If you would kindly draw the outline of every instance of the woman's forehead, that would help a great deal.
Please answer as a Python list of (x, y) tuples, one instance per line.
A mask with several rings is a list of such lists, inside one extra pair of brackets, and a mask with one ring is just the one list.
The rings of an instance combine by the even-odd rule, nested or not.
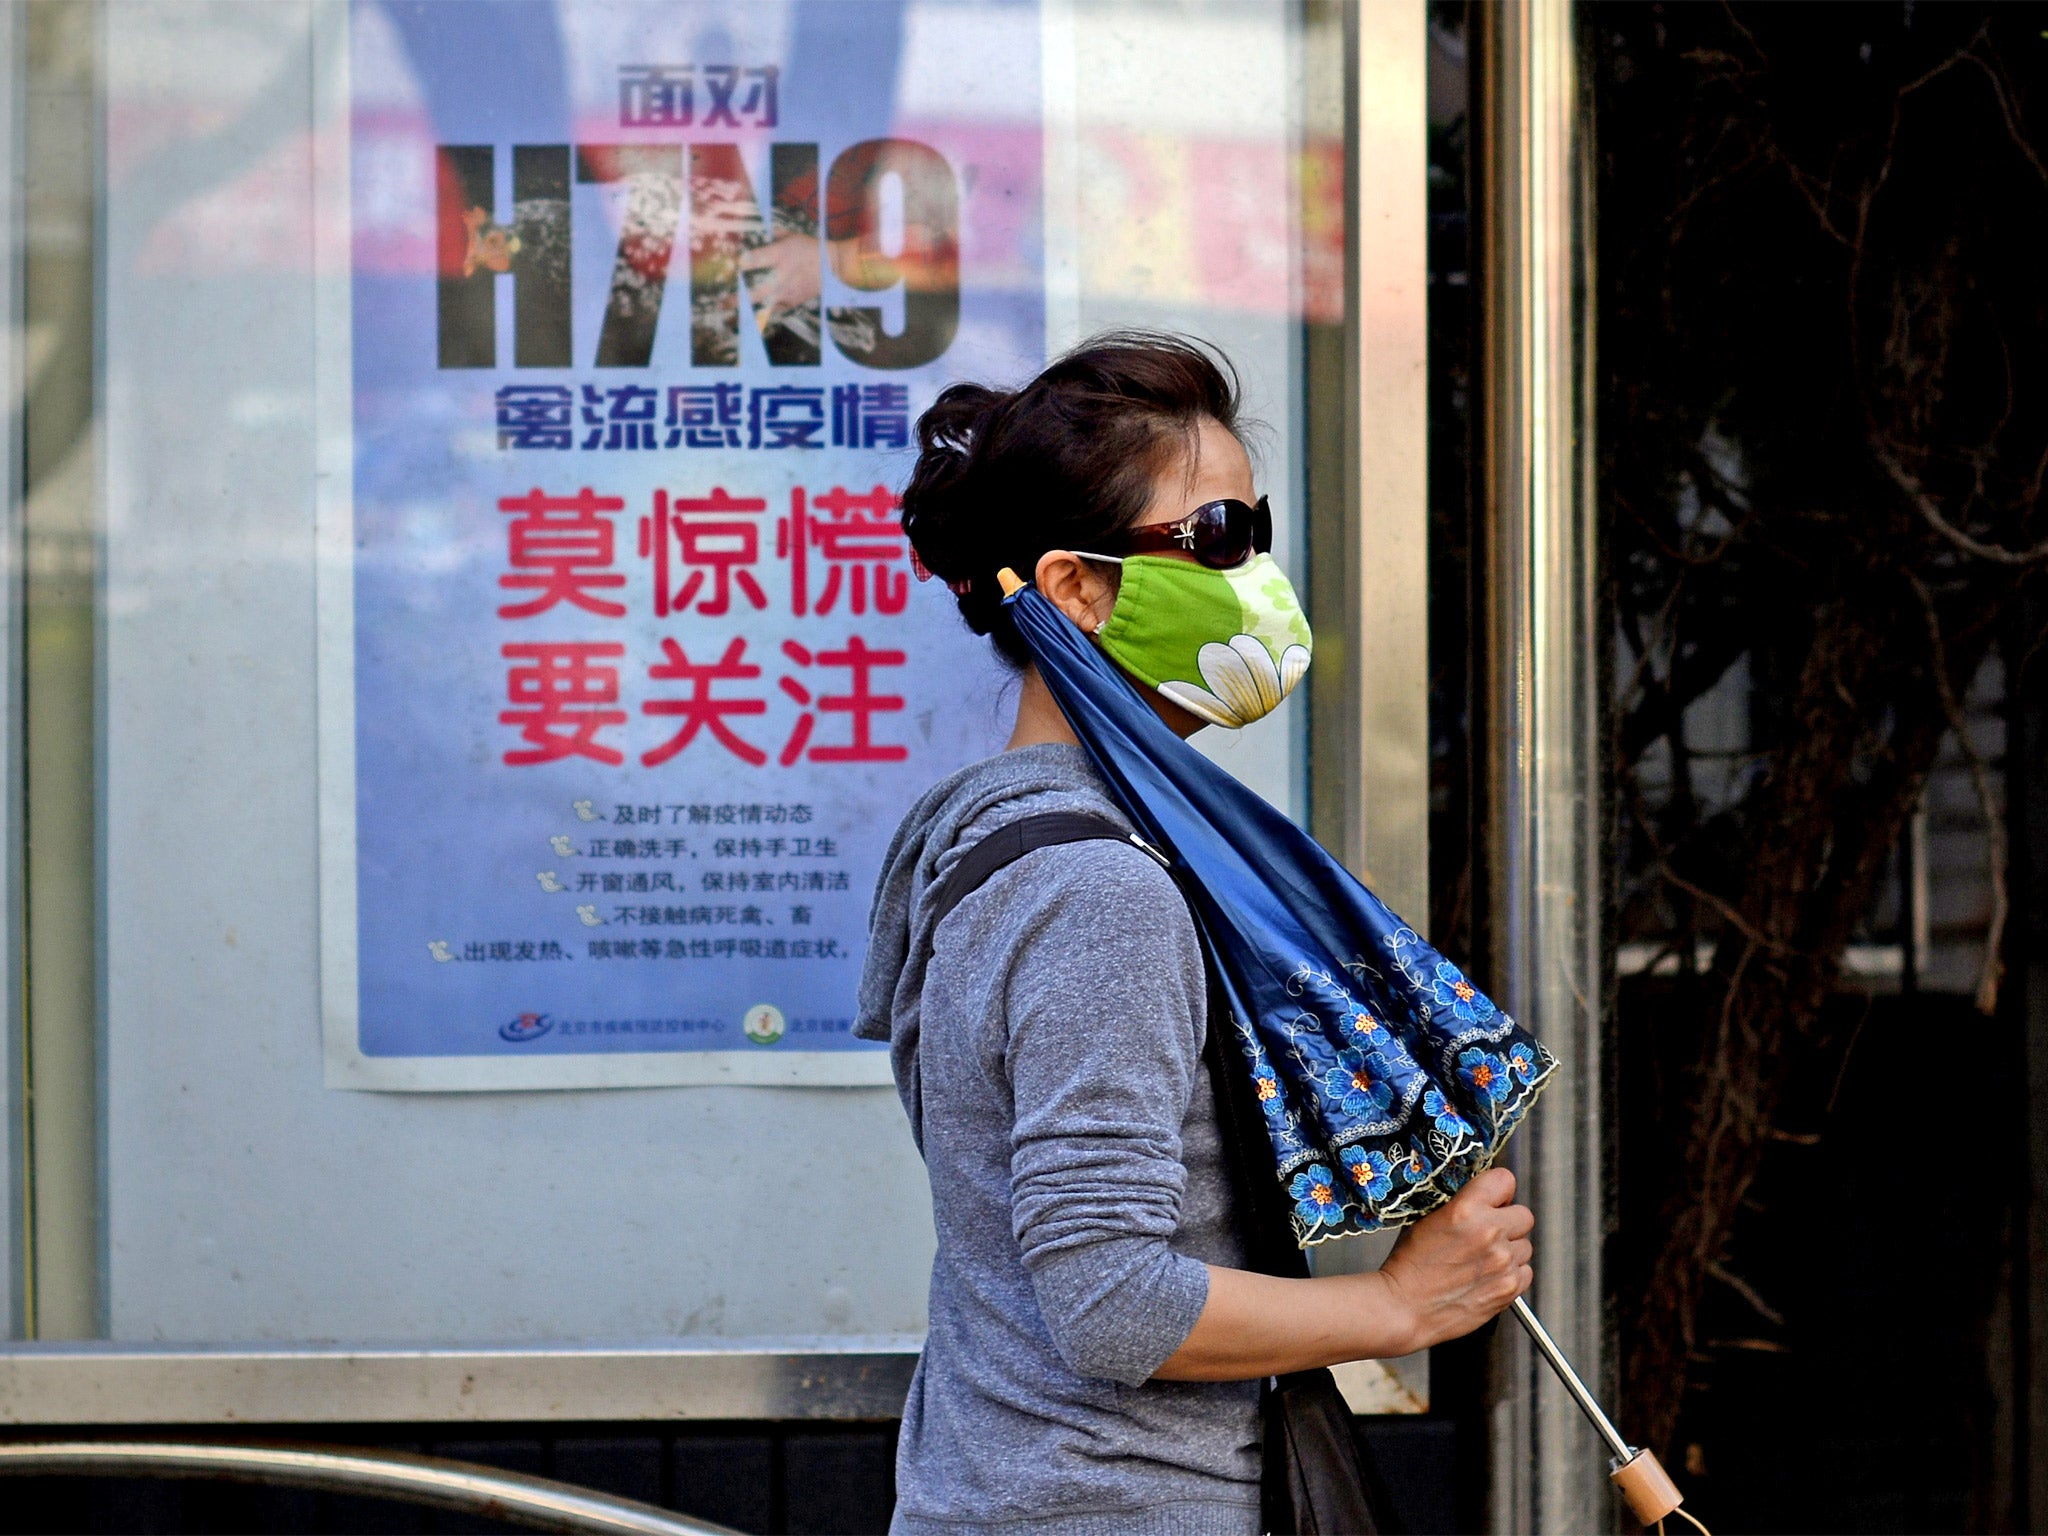
[(1162, 469), (1155, 479), (1148, 515), (1170, 508), (1177, 514), (1205, 501), (1230, 497), (1248, 501), (1255, 499), (1253, 475), (1248, 453), (1239, 439), (1214, 418), (1203, 418), (1198, 431), (1190, 435), (1185, 446)]

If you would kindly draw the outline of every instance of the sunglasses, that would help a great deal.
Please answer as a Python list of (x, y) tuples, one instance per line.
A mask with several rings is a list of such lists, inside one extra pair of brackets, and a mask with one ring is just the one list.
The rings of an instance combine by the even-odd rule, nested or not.
[(1150, 553), (1188, 553), (1206, 567), (1221, 570), (1241, 565), (1255, 554), (1269, 553), (1272, 545), (1272, 520), (1268, 499), (1262, 495), (1254, 506), (1230, 497), (1203, 504), (1176, 521), (1137, 528), (1123, 537), (1121, 554), (1113, 555), (1074, 551), (1088, 558), (1118, 563), (1129, 556)]

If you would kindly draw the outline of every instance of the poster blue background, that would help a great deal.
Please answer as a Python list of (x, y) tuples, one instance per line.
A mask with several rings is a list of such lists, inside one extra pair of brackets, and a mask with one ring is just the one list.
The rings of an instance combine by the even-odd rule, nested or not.
[[(909, 455), (889, 450), (533, 451), (498, 447), (493, 395), (504, 384), (905, 384), (914, 413), (955, 377), (1015, 381), (1043, 361), (1036, 125), (902, 121), (898, 110), (907, 17), (901, 4), (822, 0), (793, 4), (357, 3), (352, 58), (355, 663), (359, 1046), (367, 1056), (445, 1056), (758, 1049), (740, 1029), (747, 1009), (771, 1004), (788, 1022), (775, 1050), (860, 1050), (847, 1033), (874, 877), (893, 826), (922, 787), (1000, 742), (999, 675), (961, 626), (942, 585), (913, 583), (905, 613), (793, 617), (773, 538), (791, 489), (901, 485)], [(498, 278), (498, 368), (438, 368), (432, 145), (494, 145), (498, 210), (510, 209), (512, 145), (737, 140), (756, 188), (766, 196), (768, 141), (818, 143), (821, 169), (851, 142), (893, 133), (935, 145), (962, 184), (962, 302), (959, 335), (935, 364), (895, 374), (855, 366), (826, 342), (819, 367), (771, 367), (743, 315), (739, 368), (690, 365), (688, 210), (683, 211), (651, 365), (637, 370), (594, 367), (621, 202), (601, 186), (574, 189), (573, 360), (569, 369), (512, 368), (512, 278)], [(656, 489), (699, 496), (714, 486), (765, 500), (758, 571), (770, 608), (656, 619), (634, 532)], [(535, 489), (569, 495), (586, 485), (626, 503), (613, 518), (627, 617), (608, 621), (562, 606), (523, 621), (501, 619), (509, 519), (497, 501)], [(619, 768), (579, 758), (519, 768), (503, 762), (521, 736), (497, 718), (507, 706), (506, 641), (622, 640), (621, 703), (631, 720), (603, 738), (628, 754)], [(903, 711), (876, 717), (876, 736), (910, 748), (900, 763), (776, 763), (797, 711), (778, 687), (777, 647), (788, 637), (816, 652), (853, 634), (909, 654), (876, 688), (906, 697)], [(648, 62), (778, 64), (781, 120), (772, 132), (619, 129), (616, 70)], [(674, 729), (638, 706), (687, 689), (645, 679), (665, 635), (702, 662), (742, 635), (763, 676), (729, 692), (767, 699), (769, 714), (734, 724), (772, 756), (753, 768), (703, 736), (658, 768), (638, 761)], [(632, 897), (578, 893), (577, 875), (669, 872), (674, 888), (638, 900), (679, 908), (759, 905), (760, 924), (622, 929), (613, 914)], [(594, 959), (592, 945), (645, 937), (833, 941), (836, 958)], [(705, 873), (812, 871), (845, 878), (839, 890), (736, 896), (703, 890)], [(593, 846), (618, 837), (618, 806), (663, 808), (633, 835), (688, 847), (635, 861), (601, 861)], [(719, 856), (721, 837), (830, 838), (832, 857)], [(688, 807), (805, 806), (808, 822), (691, 823)], [(564, 959), (464, 959), (477, 946), (552, 945)], [(1010, 55), (951, 67), (1027, 76), (1035, 95), (1038, 60)], [(414, 255), (393, 259), (390, 232), (411, 229)], [(828, 280), (825, 302), (876, 302)], [(847, 725), (823, 716), (816, 741)], [(842, 688), (844, 671), (809, 681)]]

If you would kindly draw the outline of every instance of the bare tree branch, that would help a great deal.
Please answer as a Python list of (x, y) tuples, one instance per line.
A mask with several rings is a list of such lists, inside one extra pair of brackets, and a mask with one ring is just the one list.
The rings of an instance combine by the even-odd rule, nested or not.
[(1660, 860), (1657, 872), (1661, 878), (1717, 911), (1726, 922), (1755, 946), (1779, 955), (1789, 955), (1797, 953), (1792, 947), (1763, 934), (1732, 905), (1717, 895), (1677, 874), (1668, 863)]
[(2025, 550), (2017, 551), (1979, 541), (1949, 523), (1919, 482), (1881, 439), (1873, 435), (1871, 446), (1874, 457), (1921, 517), (1930, 527), (1960, 550), (1974, 557), (2006, 565), (2029, 565), (2048, 558), (2048, 540)]
[(1717, 1261), (1707, 1265), (1707, 1274), (1735, 1291), (1759, 1316), (1779, 1327), (1785, 1326), (1786, 1320), (1782, 1313), (1768, 1304), (1751, 1285)]
[(2048, 187), (2048, 168), (2026, 135), (2004, 70), (1993, 61), (1985, 59), (1976, 49), (1985, 36), (1981, 29), (1968, 51), (1970, 60), (1986, 77), (1999, 108), (2010, 140), (2028, 162), (2043, 185)]

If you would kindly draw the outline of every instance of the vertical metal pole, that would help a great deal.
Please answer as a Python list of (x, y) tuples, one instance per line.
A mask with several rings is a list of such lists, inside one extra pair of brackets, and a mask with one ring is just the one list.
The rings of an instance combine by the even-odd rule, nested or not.
[(94, 0), (56, 0), (26, 9), (28, 69), (24, 125), (23, 301), (28, 334), (48, 333), (48, 354), (26, 382), (21, 439), (24, 460), (21, 779), (24, 787), (23, 1037), (27, 1141), (28, 1333), (39, 1340), (89, 1338), (102, 1333), (98, 1008), (96, 791), (98, 511), (96, 194), (102, 7)]
[[(1606, 1214), (1603, 1086), (1597, 550), (1592, 479), (1590, 141), (1570, 0), (1500, 0), (1471, 10), (1480, 60), (1477, 112), (1484, 344), (1481, 506), (1484, 634), (1481, 652), (1483, 858), (1492, 985), (1505, 1004), (1552, 1048), (1563, 1064), (1514, 1145), (1512, 1163), (1538, 1219), (1535, 1303), (1564, 1351), (1611, 1401), (1613, 1372), (1603, 1304), (1602, 1253)], [(1491, 1425), (1493, 1531), (1583, 1533), (1611, 1528), (1616, 1515), (1605, 1481), (1607, 1455), (1562, 1384), (1538, 1361), (1521, 1329), (1499, 1329)]]
[(23, 1337), (29, 1320), (26, 1060), (20, 992), (21, 934), (21, 688), (20, 649), (23, 504), (25, 500), (21, 403), (25, 360), (22, 290), (24, 86), (27, 72), (25, 7), (10, 5), (0, 15), (0, 342), (0, 391), (4, 391), (4, 435), (0, 439), (0, 638), (0, 1020), (7, 1037), (0, 1049), (0, 1131), (0, 1213), (0, 1336)]

